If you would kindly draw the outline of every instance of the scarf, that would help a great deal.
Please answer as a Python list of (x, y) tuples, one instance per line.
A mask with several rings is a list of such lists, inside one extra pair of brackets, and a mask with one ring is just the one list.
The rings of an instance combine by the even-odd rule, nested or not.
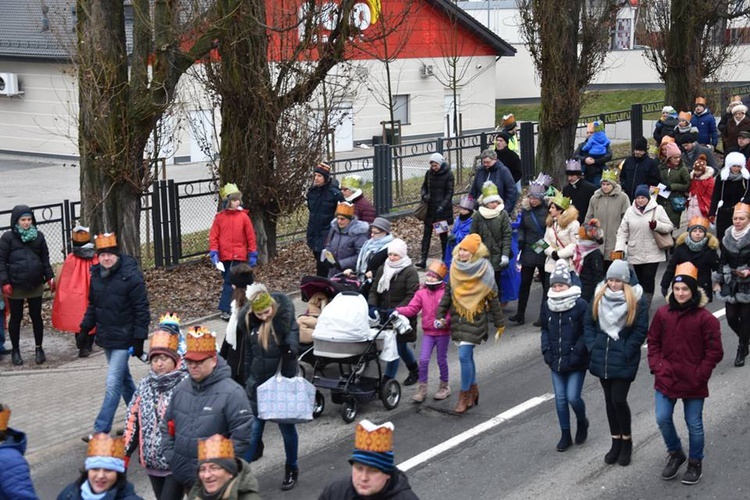
[(478, 210), (481, 216), (486, 219), (493, 219), (497, 217), (501, 214), (504, 209), (504, 205), (501, 201), (500, 203), (494, 210), (484, 206), (479, 206)]
[(574, 255), (573, 263), (576, 273), (580, 275), (583, 266), (583, 262), (586, 256), (592, 252), (599, 249), (600, 246), (598, 242), (594, 240), (579, 240), (576, 246), (575, 257)]
[(412, 261), (407, 255), (396, 262), (392, 262), (389, 258), (385, 263), (383, 267), (383, 272), (381, 278), (378, 283), (377, 290), (378, 293), (383, 293), (389, 290), (392, 278), (396, 276), (400, 272), (407, 267), (412, 265)]
[(709, 239), (705, 236), (701, 241), (697, 242), (693, 241), (689, 234), (688, 235), (685, 240), (685, 243), (689, 250), (694, 251), (692, 252), (697, 252), (703, 249)]
[(474, 262), (462, 262), (456, 259), (452, 263), (450, 273), (450, 281), (453, 307), (458, 315), (471, 321), (485, 310), (486, 301), (497, 296), (498, 292), (496, 283), (490, 262), (483, 257)]
[(221, 489), (216, 492), (212, 494), (208, 494), (201, 485), (200, 489), (198, 493), (198, 498), (202, 500), (217, 500), (222, 499), (224, 495), (233, 485), (236, 482), (237, 478), (235, 477), (228, 481), (227, 481)]
[(743, 229), (744, 230), (738, 231), (736, 230), (734, 226), (731, 226), (731, 235), (734, 239), (738, 241), (744, 237), (750, 230), (750, 224)]
[(581, 289), (577, 286), (571, 286), (566, 290), (557, 292), (549, 290), (548, 293), (547, 305), (551, 312), (563, 312), (572, 309), (575, 305), (577, 300), (581, 295)]
[(31, 226), (27, 229), (23, 229), (20, 225), (16, 224), (15, 228), (21, 239), (24, 243), (35, 240), (38, 236), (38, 232), (35, 226)]
[(465, 221), (471, 217), (472, 215), (472, 213), (470, 211), (469, 213), (461, 214), (458, 215), (459, 220), (464, 221)]
[(106, 491), (100, 494), (95, 494), (91, 488), (88, 479), (82, 483), (80, 488), (81, 498), (84, 500), (100, 500), (104, 498), (108, 493)]
[(234, 299), (231, 303), (231, 314), (226, 330), (225, 340), (235, 351), (237, 343), (236, 339), (239, 311), (237, 308), (236, 302)]
[(598, 311), (600, 329), (614, 340), (619, 340), (619, 332), (624, 328), (628, 312), (628, 308), (623, 289), (617, 292), (613, 291), (607, 286), (604, 293), (600, 301)]
[(727, 180), (732, 181), (738, 181), (742, 179), (742, 173), (741, 171), (737, 173), (736, 174), (731, 172), (731, 170), (730, 169), (727, 176)]
[(378, 252), (387, 246), (394, 238), (392, 234), (387, 234), (379, 239), (369, 238), (364, 244), (360, 250), (357, 260), (355, 271), (358, 274), (365, 274), (371, 256)]

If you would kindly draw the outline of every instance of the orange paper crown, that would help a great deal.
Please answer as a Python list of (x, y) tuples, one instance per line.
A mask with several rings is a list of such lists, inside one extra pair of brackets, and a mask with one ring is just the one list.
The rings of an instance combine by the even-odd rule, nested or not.
[(210, 353), (215, 354), (216, 350), (216, 341), (215, 334), (203, 326), (196, 326), (188, 330), (186, 337), (187, 349), (188, 352), (193, 352)]
[(675, 276), (689, 276), (697, 280), (698, 274), (698, 270), (691, 262), (687, 261), (676, 266), (675, 271)]
[(9, 407), (5, 405), (0, 405), (0, 432), (4, 432), (8, 429), (9, 421), (11, 415), (11, 411)]
[(440, 279), (444, 278), (448, 271), (446, 265), (440, 260), (436, 259), (431, 261), (429, 266), (427, 270), (437, 275)]
[(88, 444), (87, 457), (108, 457), (124, 459), (125, 453), (125, 442), (124, 438), (113, 438), (105, 433), (96, 433), (91, 439)]
[(204, 440), (198, 440), (198, 460), (201, 461), (213, 459), (234, 459), (235, 457), (232, 441), (219, 434), (216, 434)]
[(335, 215), (340, 216), (350, 217), (354, 217), (355, 212), (355, 208), (353, 204), (348, 202), (339, 202), (335, 214)]
[(710, 226), (710, 222), (707, 218), (700, 216), (695, 216), (689, 219), (688, 228), (692, 228), (696, 226), (700, 226), (707, 230)]
[(150, 340), (149, 347), (150, 350), (159, 349), (167, 349), (173, 351), (177, 351), (178, 347), (178, 336), (165, 331), (155, 331)]
[(96, 249), (103, 249), (108, 248), (117, 247), (117, 241), (115, 233), (104, 233), (98, 234), (95, 238), (95, 245)]
[(89, 228), (81, 226), (77, 226), (73, 229), (72, 236), (72, 241), (78, 243), (86, 243), (90, 242), (90, 237)]
[(734, 207), (734, 213), (740, 212), (744, 212), (750, 214), (750, 204), (739, 202)]
[(355, 448), (359, 450), (374, 452), (389, 452), (393, 450), (393, 432), (394, 428), (392, 423), (390, 422), (377, 426), (366, 420), (357, 424), (355, 435)]

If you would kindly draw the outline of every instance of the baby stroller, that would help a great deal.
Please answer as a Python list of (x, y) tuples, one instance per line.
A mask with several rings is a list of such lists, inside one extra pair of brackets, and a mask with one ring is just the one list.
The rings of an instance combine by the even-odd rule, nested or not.
[[(388, 362), (398, 358), (396, 333), (410, 328), (408, 320), (396, 314), (390, 316), (376, 328), (371, 328), (367, 302), (362, 295), (352, 292), (342, 292), (336, 296), (320, 315), (313, 334), (314, 345), (313, 350), (315, 359), (312, 381), (316, 388), (330, 390), (332, 403), (341, 404), (341, 417), (348, 424), (356, 419), (359, 404), (364, 404), (378, 397), (387, 410), (397, 408), (401, 398), (401, 387), (397, 380), (390, 379), (384, 382), (381, 361)], [(316, 403), (313, 416), (318, 417), (324, 411), (325, 399), (321, 391), (317, 389), (315, 399)], [(337, 374), (326, 373), (323, 369), (332, 364), (338, 365)]]

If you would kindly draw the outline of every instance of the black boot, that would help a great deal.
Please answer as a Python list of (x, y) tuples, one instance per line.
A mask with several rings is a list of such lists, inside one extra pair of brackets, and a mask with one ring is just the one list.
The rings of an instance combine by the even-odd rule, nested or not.
[(43, 364), (46, 360), (46, 356), (42, 347), (37, 345), (35, 355), (35, 360), (36, 364)]
[(570, 429), (563, 429), (561, 438), (559, 442), (557, 443), (556, 448), (558, 452), (564, 452), (571, 447), (572, 443), (573, 443)]
[(13, 365), (18, 366), (24, 365), (23, 364), (23, 360), (20, 354), (20, 353), (19, 349), (12, 349), (11, 356)]
[(737, 350), (736, 359), (735, 357), (734, 366), (737, 367), (741, 367), (745, 365), (745, 358), (747, 357), (748, 343), (744, 341), (740, 340)]
[(670, 452), (668, 458), (667, 462), (663, 470), (661, 475), (662, 479), (666, 480), (670, 480), (677, 476), (680, 467), (687, 459), (683, 451), (681, 449), (674, 452)]
[(518, 325), (522, 325), (525, 323), (525, 319), (523, 314), (521, 313), (516, 313), (515, 315), (508, 318), (508, 320), (517, 323)]
[(611, 448), (604, 458), (605, 463), (609, 464), (613, 464), (617, 462), (620, 455), (623, 440), (620, 438), (614, 438), (613, 436)]
[(692, 485), (698, 483), (702, 476), (702, 462), (691, 458), (688, 462), (687, 471), (683, 474), (681, 482), (687, 485)]
[(282, 482), (281, 489), (285, 491), (293, 489), (295, 487), (298, 477), (298, 468), (293, 468), (288, 465), (285, 465), (285, 471), (284, 478)]
[(416, 384), (419, 378), (418, 368), (418, 364), (415, 364), (409, 367), (409, 374), (402, 384), (405, 386), (410, 386)]
[(587, 439), (588, 433), (589, 423), (588, 419), (584, 418), (577, 421), (577, 428), (575, 438), (575, 444), (578, 445), (585, 443)]
[(618, 460), (619, 465), (624, 466), (629, 465), (631, 461), (632, 451), (632, 439), (623, 439), (619, 457)]
[(426, 269), (426, 262), (427, 258), (426, 257), (422, 257), (422, 258), (419, 262), (415, 264), (415, 267), (421, 269)]

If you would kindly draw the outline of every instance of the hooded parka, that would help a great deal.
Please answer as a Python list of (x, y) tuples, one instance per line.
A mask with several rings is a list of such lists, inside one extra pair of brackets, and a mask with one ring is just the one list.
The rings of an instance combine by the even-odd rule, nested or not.
[(584, 220), (588, 222), (593, 218), (599, 220), (604, 240), (601, 250), (605, 260), (609, 260), (610, 253), (615, 250), (618, 229), (623, 218), (630, 205), (630, 201), (627, 195), (623, 191), (619, 184), (613, 182), (613, 190), (608, 194), (604, 193), (601, 188), (595, 192), (589, 203), (588, 210)]

